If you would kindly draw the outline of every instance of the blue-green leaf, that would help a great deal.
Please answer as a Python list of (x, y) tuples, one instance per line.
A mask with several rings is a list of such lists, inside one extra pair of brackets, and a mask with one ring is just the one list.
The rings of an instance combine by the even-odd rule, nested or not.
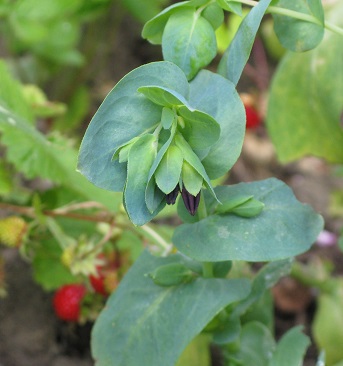
[(240, 300), (247, 296), (250, 289), (249, 282), (245, 279), (210, 279), (198, 278), (190, 283), (177, 286), (167, 287), (157, 286), (147, 274), (152, 272), (157, 267), (171, 263), (183, 262), (182, 257), (177, 254), (166, 258), (157, 258), (144, 251), (142, 256), (138, 259), (123, 280), (116, 291), (111, 296), (97, 320), (92, 332), (92, 352), (97, 366), (137, 366), (137, 359), (140, 365), (159, 366), (174, 366), (180, 355), (187, 345), (206, 325), (216, 314), (229, 304)]
[(217, 0), (217, 3), (225, 10), (230, 11), (239, 16), (242, 16), (242, 4), (234, 1), (228, 0)]
[(149, 40), (150, 43), (155, 44), (162, 44), (162, 39), (163, 31), (167, 22), (169, 18), (173, 13), (177, 12), (182, 9), (194, 9), (194, 6), (190, 5), (190, 1), (184, 1), (172, 5), (168, 7), (154, 17), (145, 24), (142, 31), (142, 37)]
[[(208, 211), (210, 216), (196, 223), (179, 225), (176, 229), (173, 238), (173, 242), (180, 252), (196, 260), (203, 261), (243, 260), (248, 261), (272, 261), (292, 257), (308, 250), (319, 234), (323, 226), (323, 219), (308, 206), (297, 201), (293, 193), (289, 187), (277, 179), (269, 179), (258, 182), (245, 183), (229, 186), (216, 187), (215, 192), (219, 201), (225, 201), (228, 197), (240, 194), (245, 195), (252, 195), (266, 205), (261, 214), (252, 218), (243, 218), (231, 215), (213, 215)], [(213, 208), (213, 198), (209, 196), (207, 205)]]
[(274, 30), (282, 45), (288, 49), (297, 52), (303, 52), (314, 48), (322, 41), (324, 34), (324, 13), (321, 0), (279, 0), (275, 5), (278, 7), (295, 11), (314, 17), (317, 23), (309, 22), (310, 21), (296, 19), (288, 16), (277, 14), (273, 14), (274, 22)]
[(148, 134), (143, 136), (133, 144), (130, 150), (128, 159), (127, 170), (127, 179), (124, 192), (124, 199), (125, 207), (131, 221), (137, 225), (142, 225), (151, 220), (158, 212), (150, 213), (146, 205), (145, 196), (146, 187), (148, 182), (149, 173), (157, 152), (157, 141), (155, 136), (151, 134)]
[(233, 166), (240, 154), (244, 138), (245, 128), (245, 109), (233, 83), (219, 75), (203, 69), (190, 84), (190, 93), (189, 102), (193, 107), (205, 112), (214, 118), (220, 124), (220, 135), (218, 141), (214, 143), (209, 152), (206, 151), (204, 160), (198, 150), (197, 153), (202, 159), (202, 163), (205, 168), (208, 175), (212, 180), (222, 176)]
[(262, 19), (271, 1), (272, 0), (261, 0), (249, 13), (243, 20), (235, 36), (223, 56), (218, 68), (218, 72), (230, 80), (236, 85), (238, 82), (249, 57), (256, 35)]
[(167, 194), (171, 192), (176, 186), (179, 182), (183, 163), (183, 157), (181, 152), (179, 148), (175, 145), (171, 145), (167, 150), (157, 168), (155, 174), (155, 179), (156, 183), (160, 190)]
[(162, 49), (164, 59), (172, 62), (179, 66), (185, 73), (188, 80), (192, 79), (200, 69), (208, 65), (216, 55), (217, 51), (215, 32), (210, 23), (195, 10), (185, 9), (172, 14), (168, 20), (163, 33), (162, 42)]
[(127, 74), (112, 90), (105, 99), (96, 113), (87, 129), (80, 148), (78, 168), (81, 173), (94, 184), (104, 189), (118, 191), (123, 190), (126, 178), (126, 164), (121, 164), (117, 161), (112, 161), (112, 156), (118, 148), (135, 137), (151, 132), (157, 127), (161, 119), (162, 107), (153, 103), (143, 95), (136, 90), (140, 87), (146, 85), (155, 85), (168, 88), (181, 94), (189, 87), (184, 74), (177, 66), (169, 62), (156, 62), (141, 66)]

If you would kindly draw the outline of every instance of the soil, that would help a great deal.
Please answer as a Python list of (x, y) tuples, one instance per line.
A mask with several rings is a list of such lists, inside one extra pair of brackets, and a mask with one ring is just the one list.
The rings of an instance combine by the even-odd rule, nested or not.
[[(88, 324), (81, 327), (58, 322), (54, 315), (51, 303), (51, 294), (46, 293), (33, 281), (30, 265), (24, 261), (15, 249), (6, 249), (1, 251), (5, 260), (8, 296), (0, 301), (0, 366), (88, 366), (93, 365), (89, 350), (89, 331), (92, 325)], [(343, 225), (342, 220), (331, 217), (328, 211), (330, 194), (335, 189), (343, 186), (343, 181), (335, 178), (329, 166), (319, 159), (308, 157), (287, 166), (281, 166), (277, 162), (273, 148), (263, 128), (247, 135), (242, 155), (232, 171), (228, 183), (257, 180), (273, 176), (280, 178), (291, 186), (299, 200), (310, 204), (326, 218), (326, 229), (337, 233)], [(105, 38), (98, 46), (98, 59), (102, 59), (104, 72), (97, 74), (97, 79), (91, 78), (92, 73), (100, 66), (94, 61), (85, 81), (94, 88), (94, 102), (95, 109), (106, 94), (121, 77), (134, 68), (149, 61), (161, 59), (159, 47), (154, 47), (141, 40), (139, 33), (141, 27), (128, 17), (124, 16), (114, 36)], [(305, 324), (305, 331), (310, 335), (310, 326), (316, 305), (315, 294), (290, 279), (285, 279), (276, 287), (274, 294), (276, 301), (275, 314), (276, 336), (280, 337), (286, 330), (297, 324)], [(325, 256), (335, 261), (338, 273), (343, 273), (343, 258), (335, 247), (323, 248), (314, 247), (306, 256), (316, 255)], [(306, 366), (314, 366), (317, 353), (313, 345), (307, 355)], [(110, 40), (114, 45), (110, 53), (105, 45)], [(58, 90), (51, 88), (51, 94), (58, 94)], [(100, 27), (100, 21), (95, 26)]]

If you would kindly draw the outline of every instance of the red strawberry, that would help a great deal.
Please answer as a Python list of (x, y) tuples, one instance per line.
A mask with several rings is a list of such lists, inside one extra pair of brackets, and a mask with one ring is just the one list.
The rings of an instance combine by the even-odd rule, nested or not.
[(98, 271), (97, 275), (90, 275), (89, 278), (90, 282), (92, 286), (95, 291), (96, 292), (105, 296), (109, 295), (108, 294), (108, 292), (105, 288), (104, 280), (105, 278), (104, 274), (98, 269)]
[(71, 284), (60, 287), (56, 292), (53, 299), (53, 305), (56, 315), (62, 320), (74, 322), (78, 321), (80, 317), (81, 309), (81, 303), (86, 293), (86, 286), (79, 284)]
[(246, 128), (248, 129), (252, 129), (258, 127), (261, 123), (261, 119), (256, 110), (253, 106), (245, 104), (246, 118)]

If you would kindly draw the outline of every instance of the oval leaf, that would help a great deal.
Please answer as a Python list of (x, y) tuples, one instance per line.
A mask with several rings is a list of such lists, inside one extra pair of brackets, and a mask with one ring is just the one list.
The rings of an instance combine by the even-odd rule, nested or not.
[(175, 65), (169, 62), (156, 62), (144, 65), (132, 71), (123, 78), (119, 82), (108, 95), (94, 116), (85, 134), (80, 147), (78, 166), (79, 171), (92, 183), (104, 189), (118, 191), (123, 190), (126, 178), (126, 164), (121, 164), (117, 161), (112, 161), (112, 157), (115, 151), (133, 138), (154, 130), (161, 118), (162, 107), (153, 103), (136, 90), (140, 87), (151, 84), (172, 89), (183, 94), (188, 88), (188, 83), (183, 72)]
[(241, 300), (248, 295), (250, 289), (248, 280), (242, 279), (227, 280), (223, 279), (209, 279), (197, 278), (193, 282), (171, 287), (165, 287), (157, 286), (147, 274), (159, 266), (174, 263), (182, 262), (181, 256), (176, 255), (165, 258), (157, 258), (144, 251), (143, 255), (138, 259), (110, 298), (97, 320), (92, 333), (92, 352), (97, 366), (137, 366), (137, 359), (140, 365), (159, 366), (174, 366), (177, 360), (189, 342), (195, 337), (218, 312), (231, 303)]
[(162, 49), (164, 59), (172, 62), (179, 66), (185, 73), (188, 80), (192, 79), (200, 69), (208, 65), (216, 55), (217, 51), (215, 32), (210, 23), (196, 11), (185, 9), (173, 14), (169, 18), (163, 33), (162, 42)]
[(207, 151), (202, 163), (205, 168), (208, 175), (212, 180), (222, 176), (231, 168), (238, 158), (240, 154), (244, 138), (245, 130), (245, 109), (233, 83), (219, 75), (203, 69), (190, 84), (190, 90), (189, 103), (195, 108), (207, 113), (215, 119), (220, 125), (220, 135), (218, 140), (211, 148), (209, 152)]
[(277, 179), (268, 179), (263, 181), (251, 183), (242, 183), (235, 185), (215, 188), (215, 193), (220, 201), (225, 201), (231, 196), (240, 194), (245, 195), (252, 195), (257, 199), (265, 204), (263, 212), (258, 216), (248, 219), (230, 215), (212, 215), (196, 223), (179, 225), (176, 229), (173, 238), (173, 242), (180, 252), (196, 260), (203, 261), (241, 260), (250, 261), (271, 261), (291, 257), (308, 250), (317, 237), (323, 226), (323, 218), (317, 214), (307, 205), (302, 204), (297, 200), (289, 187)]
[(304, 21), (288, 16), (276, 14), (273, 14), (274, 22), (274, 30), (282, 46), (292, 51), (299, 52), (307, 51), (316, 47), (321, 41), (324, 35), (324, 11), (320, 0), (280, 0), (275, 4), (279, 7), (295, 11), (312, 16), (318, 21), (318, 24), (313, 23), (308, 21)]

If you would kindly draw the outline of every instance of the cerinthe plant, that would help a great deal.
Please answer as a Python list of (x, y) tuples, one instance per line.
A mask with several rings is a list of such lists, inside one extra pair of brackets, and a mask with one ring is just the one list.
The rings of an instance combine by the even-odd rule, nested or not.
[[(252, 311), (268, 296), (267, 291), (278, 279), (289, 271), (292, 257), (309, 249), (323, 226), (323, 219), (308, 206), (298, 202), (289, 188), (276, 179), (213, 188), (212, 181), (230, 170), (240, 154), (245, 130), (245, 109), (235, 88), (249, 56), (262, 17), (267, 12), (274, 14), (275, 30), (283, 45), (295, 51), (305, 51), (319, 44), (326, 28), (342, 33), (341, 29), (324, 21), (324, 13), (320, 0), (282, 1), (262, 0), (258, 2), (247, 0), (192, 0), (173, 4), (145, 24), (142, 35), (152, 43), (162, 45), (164, 61), (146, 64), (130, 72), (110, 92), (91, 121), (81, 145), (78, 168), (92, 183), (104, 189), (123, 192), (123, 204), (131, 221), (136, 225), (143, 225), (153, 219), (168, 204), (174, 204), (180, 191), (178, 213), (184, 223), (176, 228), (172, 240), (177, 252), (171, 255), (167, 249), (162, 256), (154, 256), (147, 251), (137, 260), (116, 291), (110, 297), (93, 330), (92, 352), (98, 366), (168, 366), (190, 364), (181, 354), (192, 339), (201, 333), (211, 337), (198, 337), (192, 342), (199, 342), (202, 356), (194, 365), (208, 365), (208, 342), (220, 345), (227, 365), (267, 365), (300, 364), (309, 340), (298, 328), (289, 331), (277, 345), (266, 322), (257, 316), (246, 317), (247, 310)], [(215, 31), (224, 20), (224, 10), (242, 15), (242, 4), (252, 6), (219, 64), (219, 74), (204, 69), (217, 54)], [(233, 261), (268, 262), (253, 279), (230, 276)]]

